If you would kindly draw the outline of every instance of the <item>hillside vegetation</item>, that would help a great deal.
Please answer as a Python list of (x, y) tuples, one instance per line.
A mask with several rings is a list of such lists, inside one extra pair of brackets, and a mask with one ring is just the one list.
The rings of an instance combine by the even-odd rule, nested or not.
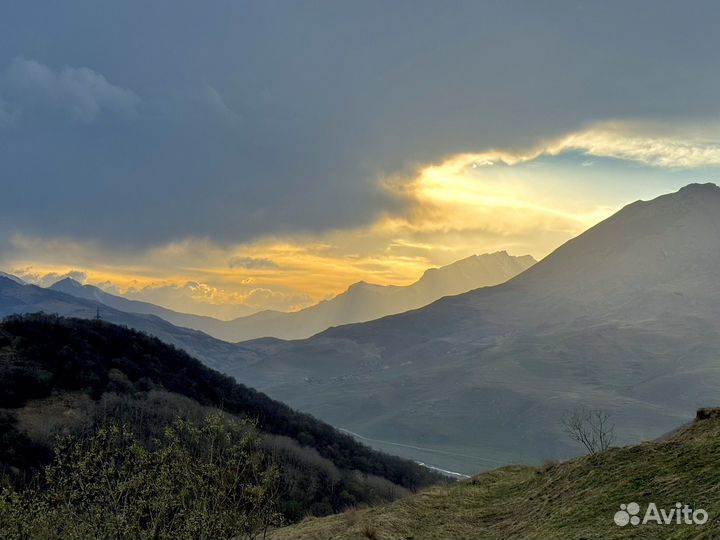
[[(395, 539), (452, 539), (456, 538), (531, 539), (695, 538), (718, 538), (720, 528), (720, 419), (714, 416), (693, 423), (680, 429), (666, 440), (613, 449), (597, 455), (583, 457), (560, 463), (549, 463), (541, 467), (508, 466), (478, 475), (471, 479), (451, 486), (433, 487), (399, 501), (319, 519), (309, 519), (290, 527), (276, 530), (270, 535), (274, 538), (323, 539), (362, 538)], [(654, 524), (617, 526), (612, 520), (620, 505), (636, 502), (642, 507), (641, 518), (648, 504), (654, 502), (658, 508), (671, 510), (677, 502), (705, 509), (710, 517), (704, 525)]]
[(105, 538), (119, 540), (170, 540), (179, 538), (250, 539), (260, 536), (272, 525), (282, 523), (282, 517), (278, 510), (279, 472), (270, 455), (263, 451), (258, 433), (250, 423), (233, 421), (219, 413), (211, 413), (200, 424), (176, 418), (149, 444), (142, 444), (128, 425), (108, 424), (89, 436), (65, 436), (58, 440), (53, 461), (31, 485), (18, 489), (11, 485), (0, 485), (0, 539), (57, 538), (67, 540)]
[(100, 321), (77, 320), (38, 314), (8, 317), (0, 325), (0, 474), (16, 486), (32, 483), (41, 469), (50, 462), (56, 435), (70, 435), (88, 439), (109, 423), (128, 425), (140, 442), (148, 445), (163, 434), (178, 417), (200, 423), (211, 413), (220, 411), (235, 421), (250, 421), (261, 432), (264, 451), (280, 466), (280, 510), (287, 523), (309, 514), (322, 515), (338, 511), (357, 503), (389, 500), (439, 480), (437, 475), (411, 462), (374, 451), (310, 416), (298, 412), (207, 367), (180, 350), (138, 332)]

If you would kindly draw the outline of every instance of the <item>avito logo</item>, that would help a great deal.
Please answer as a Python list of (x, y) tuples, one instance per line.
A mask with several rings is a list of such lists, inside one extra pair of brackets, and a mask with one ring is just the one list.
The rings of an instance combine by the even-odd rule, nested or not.
[(634, 526), (655, 523), (661, 525), (683, 524), (694, 525), (702, 525), (706, 523), (709, 517), (707, 511), (701, 508), (693, 509), (689, 504), (676, 503), (674, 507), (669, 510), (663, 509), (659, 509), (655, 503), (649, 503), (642, 518), (640, 518), (641, 508), (639, 504), (635, 502), (620, 505), (620, 510), (615, 513), (614, 517), (614, 521), (616, 525), (623, 527), (629, 524)]

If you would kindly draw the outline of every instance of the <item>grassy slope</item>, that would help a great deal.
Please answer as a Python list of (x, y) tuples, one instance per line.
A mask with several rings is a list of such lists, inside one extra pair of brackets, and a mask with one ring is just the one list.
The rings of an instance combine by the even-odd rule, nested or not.
[[(583, 539), (606, 538), (719, 538), (720, 532), (720, 417), (694, 422), (664, 441), (613, 449), (597, 456), (588, 456), (544, 467), (510, 466), (481, 474), (471, 480), (448, 487), (431, 488), (390, 504), (352, 511), (324, 518), (310, 518), (296, 525), (274, 531), (272, 538), (358, 538), (367, 537), (400, 539), (505, 538), (532, 538)], [(647, 525), (618, 527), (612, 519), (620, 503), (639, 502), (644, 509), (649, 502), (655, 502), (659, 508), (671, 508), (678, 501), (708, 510), (710, 518), (705, 525)]]

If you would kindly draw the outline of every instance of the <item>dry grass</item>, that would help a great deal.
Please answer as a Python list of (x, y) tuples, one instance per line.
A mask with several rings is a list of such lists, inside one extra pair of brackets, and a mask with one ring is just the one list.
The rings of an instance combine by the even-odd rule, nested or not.
[[(609, 450), (596, 456), (588, 456), (561, 463), (549, 463), (540, 467), (509, 466), (479, 475), (472, 479), (449, 487), (434, 487), (393, 503), (364, 509), (325, 518), (308, 519), (296, 525), (272, 532), (271, 538), (323, 539), (364, 538), (369, 530), (379, 539), (428, 539), (479, 538), (516, 539), (555, 538), (559, 539), (628, 538), (714, 538), (720, 536), (720, 419), (712, 418), (690, 425), (665, 441)], [(681, 525), (617, 527), (612, 518), (620, 504), (632, 501), (642, 504), (654, 502), (663, 508), (670, 508), (675, 502), (692, 503), (709, 511), (710, 519), (706, 525)]]
[(74, 393), (66, 393), (59, 396), (51, 396), (45, 399), (33, 400), (20, 409), (13, 409), (17, 419), (19, 429), (30, 436), (34, 440), (52, 447), (57, 436), (80, 431), (88, 428), (90, 424), (90, 415), (88, 411), (92, 408), (93, 402), (86, 394), (79, 392)]

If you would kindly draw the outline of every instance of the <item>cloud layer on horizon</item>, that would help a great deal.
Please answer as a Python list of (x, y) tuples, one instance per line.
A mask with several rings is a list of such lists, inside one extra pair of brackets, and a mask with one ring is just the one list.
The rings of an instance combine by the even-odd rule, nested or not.
[[(0, 259), (6, 269), (33, 283), (45, 283), (73, 272), (108, 291), (178, 310), (229, 318), (264, 309), (295, 310), (342, 292), (351, 283), (362, 280), (383, 284), (408, 285), (428, 267), (443, 265), (476, 253), (507, 250), (516, 255), (529, 253), (539, 258), (638, 197), (649, 198), (678, 188), (708, 171), (720, 172), (710, 143), (683, 139), (655, 125), (649, 136), (646, 124), (601, 124), (535, 146), (524, 152), (494, 150), (457, 155), (438, 163), (423, 166), (408, 176), (383, 178), (378, 186), (405, 202), (401, 211), (387, 212), (366, 226), (335, 229), (313, 234), (264, 235), (247, 242), (226, 245), (206, 239), (185, 239), (128, 254), (97, 243), (16, 235), (11, 241), (10, 255)], [(619, 170), (627, 182), (599, 196), (595, 185)], [(655, 155), (670, 156), (678, 148), (677, 166), (668, 167), (651, 159)], [(592, 145), (582, 146), (579, 141), (592, 141)], [(647, 144), (634, 144), (642, 136)], [(667, 151), (654, 153), (661, 146)]]

